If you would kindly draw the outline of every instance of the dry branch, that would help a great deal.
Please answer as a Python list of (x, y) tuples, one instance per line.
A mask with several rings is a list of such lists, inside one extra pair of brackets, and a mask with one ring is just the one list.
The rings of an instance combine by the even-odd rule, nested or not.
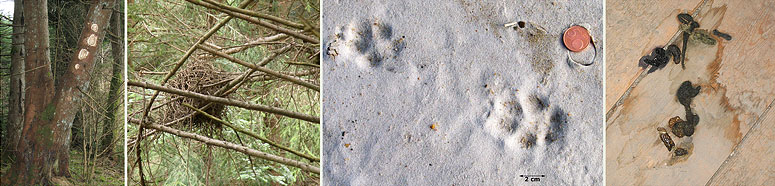
[(145, 125), (146, 127), (169, 133), (178, 136), (186, 138), (192, 139), (211, 145), (234, 150), (238, 151), (251, 156), (256, 157), (275, 162), (287, 165), (300, 168), (303, 170), (311, 172), (318, 174), (321, 173), (319, 167), (314, 166), (298, 161), (270, 154), (239, 145), (224, 141), (214, 139), (192, 133), (186, 132), (162, 125), (146, 123)]
[(202, 0), (208, 3), (227, 10), (243, 14), (248, 15), (259, 18), (270, 20), (287, 26), (299, 29), (304, 29), (305, 25), (300, 23), (297, 23), (287, 20), (271, 15), (248, 10), (234, 7), (230, 6), (210, 0)]
[(289, 81), (296, 84), (318, 91), (320, 90), (319, 86), (313, 84), (298, 78), (288, 75), (283, 74), (270, 69), (252, 64), (233, 57), (226, 54), (222, 52), (217, 51), (214, 49), (207, 47), (203, 45), (197, 45), (197, 48), (204, 50), (216, 55), (227, 59), (231, 61), (252, 69), (260, 71)]
[[(193, 45), (189, 48), (185, 55), (178, 61), (173, 69), (166, 75), (161, 84), (164, 85), (179, 69), (188, 58), (192, 55), (195, 50), (195, 46), (203, 43), (222, 27), (232, 19), (233, 17), (230, 16), (220, 21), (217, 25), (214, 26)], [(141, 162), (142, 158), (139, 146), (140, 143), (136, 143), (135, 147), (137, 159), (136, 163), (139, 165), (140, 183), (143, 186), (145, 185), (145, 180)], [(142, 121), (145, 121), (152, 107), (153, 103), (158, 96), (160, 91), (156, 91), (149, 101), (148, 105), (144, 109)], [(138, 140), (142, 140), (144, 129), (144, 125), (141, 123), (137, 136)], [(248, 7), (246, 6), (255, 0), (248, 0), (239, 5), (240, 8)]]
[(205, 95), (193, 92), (177, 89), (155, 85), (143, 82), (128, 81), (126, 85), (131, 86), (139, 87), (156, 90), (193, 98), (217, 103), (227, 105), (235, 106), (247, 109), (260, 111), (275, 114), (277, 114), (289, 117), (303, 120), (315, 123), (319, 123), (320, 121), (318, 117), (296, 112), (286, 110), (279, 108), (269, 106), (254, 104), (247, 103), (243, 101), (234, 100), (226, 98)]
[[(252, 75), (256, 70), (250, 68), (249, 72), (244, 73), (243, 75), (237, 78), (232, 79), (227, 86), (223, 87), (215, 94), (221, 96), (225, 96), (231, 93), (237, 89), (247, 78), (252, 77)], [(258, 64), (259, 66), (263, 66), (267, 64), (273, 60), (278, 56), (288, 51), (292, 47), (289, 45), (280, 49), (263, 59)], [(164, 126), (170, 126), (181, 121), (194, 116), (197, 112), (192, 112), (185, 116), (164, 124)], [(142, 139), (146, 137), (150, 136), (156, 133), (156, 130), (153, 130), (148, 133), (137, 137), (127, 143), (127, 146), (133, 146), (138, 139)], [(140, 121), (129, 117), (129, 122), (134, 123), (141, 125)], [(213, 103), (209, 103), (203, 106), (198, 109), (206, 109), (213, 105)], [(154, 110), (165, 105), (167, 103), (151, 108)], [(131, 114), (134, 115), (135, 113)]]
[[(255, 39), (247, 43), (243, 44), (239, 46), (225, 47), (226, 49), (223, 47), (218, 46), (214, 44), (206, 42), (203, 44), (210, 47), (218, 49), (227, 54), (233, 54), (239, 52), (240, 52), (251, 47), (256, 46), (263, 44), (269, 44), (274, 42), (278, 42), (279, 40), (287, 38), (288, 36), (284, 34), (278, 34), (274, 35)], [(202, 59), (206, 59), (215, 56), (202, 56)]]
[(236, 17), (259, 25), (291, 36), (315, 44), (319, 44), (319, 40), (317, 38), (303, 34), (303, 33), (295, 31), (275, 25), (266, 21), (265, 21), (236, 12), (221, 8), (214, 5), (209, 4), (195, 0), (185, 0), (191, 3), (211, 9), (221, 12), (225, 13), (233, 17)]
[(183, 105), (203, 115), (229, 127), (236, 131), (241, 132), (271, 145), (281, 149), (292, 153), (296, 155), (307, 159), (313, 161), (319, 162), (320, 160), (319, 158), (299, 152), (290, 148), (277, 143), (261, 136), (252, 132), (233, 125), (214, 116), (207, 113), (202, 110), (198, 109), (195, 107), (185, 103)]

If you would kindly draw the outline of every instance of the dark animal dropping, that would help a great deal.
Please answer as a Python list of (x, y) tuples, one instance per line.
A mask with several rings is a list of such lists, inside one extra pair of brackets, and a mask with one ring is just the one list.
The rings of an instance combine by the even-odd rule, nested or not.
[(730, 40), (733, 38), (728, 34), (721, 32), (716, 29), (714, 29), (713, 32), (713, 34), (724, 39), (729, 41)]
[(681, 13), (680, 15), (679, 13), (677, 17), (679, 21), (680, 22), (684, 24), (688, 24), (692, 22), (694, 22), (694, 21), (691, 15), (685, 13)]
[(677, 148), (674, 152), (675, 156), (683, 156), (689, 153), (688, 152), (686, 149), (682, 148)]
[(691, 32), (695, 31), (693, 30), (699, 27), (700, 26), (697, 22), (693, 22), (690, 24), (689, 31)]
[(681, 52), (680, 48), (676, 45), (674, 44), (672, 44), (668, 46), (667, 51), (668, 55), (672, 56), (673, 58), (674, 63), (677, 64), (680, 62), (679, 57), (681, 56)]
[(658, 127), (657, 130), (659, 131), (660, 135), (660, 139), (667, 148), (670, 152), (675, 145), (675, 144), (671, 138), (670, 137), (665, 128), (661, 127)]
[(685, 81), (680, 86), (676, 93), (677, 98), (680, 104), (684, 106), (686, 114), (686, 121), (677, 122), (671, 128), (674, 134), (679, 137), (684, 136), (692, 136), (694, 132), (696, 126), (699, 122), (699, 116), (693, 113), (691, 106), (692, 99), (698, 95), (700, 91), (701, 87), (699, 86), (694, 87), (690, 81)]
[(694, 87), (690, 81), (684, 81), (680, 86), (676, 94), (678, 100), (682, 105), (689, 108), (693, 98), (698, 95), (701, 87), (700, 86)]
[(671, 132), (672, 130), (673, 134), (680, 138), (681, 138), (685, 136), (689, 136), (693, 135), (694, 131), (694, 126), (688, 122), (686, 121), (682, 121), (677, 123), (671, 127)]
[[(672, 55), (674, 60), (677, 60), (678, 55), (680, 55), (680, 50), (674, 45), (669, 46), (667, 51), (661, 47), (655, 48), (650, 55), (643, 56), (639, 61), (640, 64), (645, 64), (653, 66), (649, 73), (655, 71), (664, 67), (669, 61)], [(648, 66), (643, 66), (646, 67)]]

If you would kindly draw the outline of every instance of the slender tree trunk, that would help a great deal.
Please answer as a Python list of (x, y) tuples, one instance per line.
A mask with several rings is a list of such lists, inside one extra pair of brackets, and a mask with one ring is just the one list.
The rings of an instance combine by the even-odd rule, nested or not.
[(119, 105), (120, 89), (122, 87), (123, 57), (123, 21), (121, 21), (121, 15), (118, 11), (114, 11), (111, 20), (111, 31), (116, 38), (116, 42), (111, 42), (111, 49), (114, 60), (112, 68), (112, 76), (110, 84), (108, 100), (107, 119), (104, 124), (104, 132), (107, 135), (101, 140), (100, 149), (105, 149), (107, 155), (111, 154), (113, 147), (112, 142), (114, 139), (114, 129), (116, 114)]
[(74, 118), (79, 109), (80, 102), (84, 97), (81, 92), (89, 89), (90, 73), (95, 65), (94, 61), (94, 57), (105, 33), (104, 31), (112, 14), (112, 8), (114, 8), (115, 0), (100, 0), (93, 2), (86, 17), (85, 23), (78, 41), (78, 47), (61, 80), (54, 98), (55, 104), (55, 109), (54, 122), (56, 127), (53, 132), (54, 144), (60, 150), (57, 154), (58, 171), (57, 175), (69, 177), (69, 148), (71, 140), (71, 129)]
[(28, 0), (23, 4), (25, 24), (25, 66), (26, 70), (25, 77), (26, 82), (25, 89), (25, 105), (24, 122), (20, 140), (16, 152), (16, 161), (9, 172), (11, 185), (22, 185), (49, 184), (50, 172), (56, 151), (51, 134), (54, 126), (52, 121), (55, 107), (53, 103), (53, 79), (50, 68), (48, 19), (46, 0)]
[(14, 12), (12, 24), (14, 25), (12, 38), (10, 79), (9, 104), (8, 123), (5, 130), (6, 134), (6, 139), (3, 139), (4, 149), (3, 159), (9, 159), (16, 150), (20, 136), (23, 122), (24, 104), (24, 62), (24, 47), (22, 43), (24, 43), (24, 26), (22, 0), (16, 0), (14, 7)]

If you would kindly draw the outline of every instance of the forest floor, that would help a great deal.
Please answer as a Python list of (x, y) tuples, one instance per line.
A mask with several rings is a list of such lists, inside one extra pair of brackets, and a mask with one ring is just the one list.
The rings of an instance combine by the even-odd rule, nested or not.
[[(488, 2), (461, 0), (456, 1), (376, 1), (323, 3), (322, 41), (323, 45), (322, 78), (323, 86), (322, 147), (322, 185), (452, 185), (456, 183), (478, 183), (482, 185), (522, 185), (528, 176), (538, 183), (549, 185), (593, 185), (603, 183), (603, 131), (602, 50), (603, 9), (601, 1), (527, 1)], [(585, 26), (596, 40), (581, 53), (569, 55), (585, 65), (570, 61), (561, 36), (572, 24)], [(510, 28), (504, 25), (518, 21), (525, 21)]]
[[(122, 162), (108, 159), (109, 158), (97, 158), (97, 165), (93, 170), (93, 174), (91, 167), (84, 167), (84, 156), (83, 152), (75, 150), (70, 150), (70, 172), (72, 177), (68, 178), (66, 184), (56, 181), (60, 183), (55, 185), (124, 185), (124, 179), (123, 171), (124, 167)], [(0, 175), (3, 175), (10, 170), (10, 164), (3, 164), (0, 168)], [(88, 174), (86, 173), (93, 175), (90, 181), (86, 178)], [(60, 178), (55, 178), (53, 179), (57, 180)]]

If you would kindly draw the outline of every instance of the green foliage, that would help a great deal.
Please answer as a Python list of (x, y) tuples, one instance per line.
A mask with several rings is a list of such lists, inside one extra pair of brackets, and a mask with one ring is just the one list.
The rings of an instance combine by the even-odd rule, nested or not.
[[(120, 162), (111, 162), (107, 161), (91, 162), (88, 159), (85, 161), (83, 152), (77, 150), (73, 150), (69, 152), (71, 157), (70, 166), (70, 171), (73, 177), (67, 179), (74, 185), (124, 185), (123, 172), (123, 166), (121, 166)], [(94, 177), (90, 178), (85, 176), (91, 174), (91, 165), (87, 164), (97, 164), (94, 168)]]
[[(7, 116), (9, 111), (8, 102), (10, 101), (8, 97), (9, 93), (9, 89), (5, 87), (10, 87), (10, 74), (11, 50), (12, 44), (11, 35), (13, 30), (11, 26), (4, 26), (11, 24), (11, 20), (8, 20), (4, 18), (0, 18), (0, 87), (0, 139), (5, 139), (6, 133), (6, 125), (8, 125)], [(6, 17), (12, 17), (9, 15), (3, 15)], [(0, 150), (4, 150), (2, 146), (0, 146)], [(1, 156), (5, 153), (0, 153)]]
[[(304, 172), (297, 168), (253, 157), (231, 150), (207, 145), (197, 141), (183, 138), (170, 134), (158, 134), (144, 139), (140, 145), (142, 149), (144, 176), (154, 184), (175, 185), (264, 185), (272, 184), (295, 185), (318, 179), (319, 175)], [(194, 5), (182, 0), (163, 1), (139, 0), (128, 7), (128, 50), (130, 62), (128, 68), (128, 80), (133, 81), (161, 84), (163, 78), (190, 47), (215, 24), (225, 18), (226, 14)], [(320, 150), (320, 125), (267, 113), (228, 106), (221, 119), (292, 149), (317, 157)], [(230, 95), (229, 99), (242, 100), (250, 103), (271, 106), (315, 116), (319, 116), (320, 96), (318, 92), (275, 78), (267, 79), (263, 74), (252, 78)], [(252, 45), (230, 56), (255, 64), (273, 52), (291, 42), (295, 43), (290, 51), (278, 57), (265, 66), (270, 69), (286, 73), (314, 72), (299, 77), (319, 83), (319, 70), (306, 66), (290, 65), (286, 62), (309, 62), (309, 58), (318, 52), (318, 46), (285, 39), (266, 44)], [(271, 30), (241, 19), (233, 19), (215, 33), (206, 43), (224, 48), (245, 47), (247, 42), (277, 34)], [(269, 14), (300, 23), (302, 19), (318, 24), (318, 1), (310, 0), (282, 1), (259, 0), (247, 9)], [(226, 127), (212, 134), (185, 124), (176, 123), (170, 127), (207, 136), (211, 138), (241, 145), (264, 152), (319, 166), (319, 162), (313, 162), (284, 151)], [(213, 64), (220, 74), (230, 78), (239, 76), (250, 69), (225, 59), (209, 57), (199, 49), (188, 59), (181, 69), (185, 69), (187, 64), (202, 61)], [(140, 121), (145, 105), (156, 91), (129, 86), (127, 92), (129, 116)], [(151, 112), (149, 118), (156, 124), (164, 124), (165, 106)], [(138, 125), (130, 125), (127, 130), (131, 143), (138, 134)], [(160, 105), (170, 100), (170, 94), (160, 93), (153, 106)], [(135, 184), (139, 181), (139, 174), (136, 169), (129, 176)], [(226, 0), (225, 4), (236, 7), (244, 1), (238, 0)], [(135, 153), (130, 151), (129, 162), (136, 160)]]

